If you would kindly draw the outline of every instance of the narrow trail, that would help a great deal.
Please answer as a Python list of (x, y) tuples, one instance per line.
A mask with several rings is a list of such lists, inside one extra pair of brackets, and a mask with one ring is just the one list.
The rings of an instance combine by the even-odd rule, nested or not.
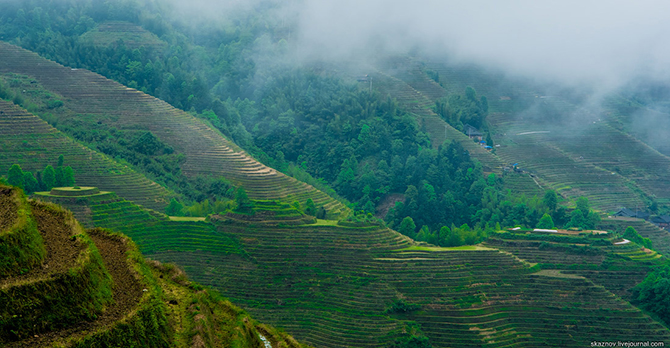
[(74, 266), (82, 250), (85, 249), (85, 245), (76, 240), (70, 239), (73, 234), (72, 226), (67, 223), (65, 214), (45, 210), (43, 204), (33, 201), (29, 203), (31, 204), (33, 216), (37, 224), (37, 228), (45, 242), (46, 255), (42, 265), (34, 268), (29, 272), (20, 276), (11, 277), (0, 280), (0, 288), (8, 287), (15, 284), (47, 278), (50, 274), (66, 272), (69, 268)]
[(113, 291), (114, 302), (94, 322), (83, 322), (78, 325), (64, 329), (54, 331), (24, 340), (7, 344), (8, 348), (21, 348), (49, 346), (55, 343), (63, 343), (66, 339), (82, 337), (84, 333), (90, 333), (112, 324), (122, 318), (136, 307), (142, 295), (142, 285), (136, 276), (130, 269), (126, 259), (126, 247), (124, 243), (114, 238), (95, 231), (89, 231), (89, 235), (96, 245), (103, 259), (104, 263), (114, 282)]

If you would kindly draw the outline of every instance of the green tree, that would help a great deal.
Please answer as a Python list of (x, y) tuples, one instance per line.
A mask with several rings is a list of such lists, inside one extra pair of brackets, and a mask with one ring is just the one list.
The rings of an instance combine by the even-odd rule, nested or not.
[(64, 161), (64, 157), (61, 153), (58, 158), (57, 165), (57, 167), (59, 167), (63, 166)]
[(167, 208), (166, 206), (165, 213), (169, 216), (183, 216), (183, 210), (184, 206), (174, 198), (172, 198)]
[(24, 189), (27, 194), (29, 194), (35, 192), (39, 190), (39, 186), (38, 182), (31, 172), (27, 171), (25, 172), (24, 173)]
[(584, 215), (580, 209), (575, 209), (571, 214), (571, 218), (567, 226), (567, 227), (572, 228), (580, 228), (580, 229), (584, 228), (585, 222), (586, 224), (586, 219)]
[(56, 181), (56, 176), (54, 168), (50, 165), (47, 165), (43, 173), (43, 180), (45, 187), (47, 191), (52, 189), (55, 185)]
[(75, 185), (75, 181), (74, 170), (69, 166), (67, 166), (63, 168), (63, 185), (69, 187), (73, 186)]
[(308, 215), (312, 216), (316, 216), (317, 212), (317, 210), (314, 201), (310, 198), (308, 198), (305, 204), (305, 213)]
[(553, 212), (556, 209), (557, 205), (557, 201), (558, 201), (556, 192), (553, 190), (547, 190), (544, 195), (543, 202), (543, 203), (549, 210)]
[(404, 218), (398, 228), (398, 232), (411, 238), (414, 238), (415, 234), (416, 226), (414, 220), (410, 217), (409, 216)]
[(631, 302), (646, 310), (656, 314), (667, 324), (670, 323), (670, 266), (666, 265), (647, 275), (643, 282), (639, 284), (631, 290), (632, 298)]
[(236, 192), (235, 199), (237, 206), (237, 210), (242, 211), (249, 211), (253, 206), (253, 205), (247, 194), (245, 189), (243, 187), (239, 187)]
[(57, 187), (61, 187), (65, 186), (64, 181), (64, 174), (63, 167), (56, 167), (55, 170), (55, 186)]
[(15, 164), (10, 167), (10, 168), (8, 172), (7, 181), (10, 185), (16, 186), (22, 188), (22, 189), (25, 187), (24, 174), (19, 164)]
[(642, 237), (632, 226), (628, 226), (625, 231), (623, 235), (623, 238), (630, 240), (640, 245), (650, 249), (652, 248), (652, 243), (650, 239)]
[(536, 227), (536, 228), (543, 229), (554, 229), (554, 224), (553, 220), (550, 215), (545, 213), (540, 220)]
[(577, 209), (581, 210), (582, 214), (586, 217), (589, 213), (590, 209), (590, 205), (587, 197), (580, 197), (577, 199), (576, 206), (577, 204)]

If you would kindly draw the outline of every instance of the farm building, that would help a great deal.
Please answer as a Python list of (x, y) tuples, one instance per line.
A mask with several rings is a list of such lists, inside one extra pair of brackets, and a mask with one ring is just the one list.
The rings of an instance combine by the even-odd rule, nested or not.
[(670, 229), (670, 216), (666, 215), (661, 215), (663, 216), (656, 216), (652, 217), (649, 221), (654, 224), (661, 228), (666, 229)]
[(630, 209), (624, 207), (620, 209), (618, 209), (620, 210), (613, 214), (613, 216), (638, 218), (646, 220), (650, 217), (650, 214), (642, 211), (634, 211)]
[(464, 133), (469, 136), (470, 139), (477, 139), (481, 141), (483, 138), (483, 133), (482, 133), (476, 128), (468, 124), (464, 124)]

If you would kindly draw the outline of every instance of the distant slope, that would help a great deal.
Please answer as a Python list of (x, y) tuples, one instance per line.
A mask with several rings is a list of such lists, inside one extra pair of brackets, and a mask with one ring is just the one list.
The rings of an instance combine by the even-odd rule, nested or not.
[[(441, 95), (439, 91), (440, 85), (429, 79), (422, 69), (429, 69), (439, 74), (440, 83), (451, 93), (461, 93), (466, 86), (473, 86), (481, 95), (487, 95), (492, 112), (488, 119), (493, 130), (492, 134), (494, 142), (503, 146), (496, 149), (499, 163), (518, 163), (521, 168), (534, 174), (537, 182), (545, 189), (555, 189), (565, 197), (573, 200), (580, 196), (587, 196), (596, 208), (606, 211), (622, 207), (646, 206), (651, 198), (665, 204), (670, 203), (670, 159), (634, 137), (612, 126), (607, 114), (579, 116), (584, 110), (566, 98), (559, 95), (544, 97), (541, 88), (528, 81), (510, 79), (503, 75), (470, 65), (457, 66), (433, 62), (423, 63), (409, 58), (395, 63), (397, 68), (387, 68), (390, 74), (433, 102)], [(511, 188), (521, 192), (531, 193), (535, 190), (533, 181), (524, 179), (521, 187), (516, 180)], [(483, 163), (487, 163), (486, 157), (480, 157), (473, 153)], [(546, 112), (556, 113), (551, 118)], [(544, 104), (545, 109), (536, 107)], [(577, 120), (581, 125), (575, 127)]]
[(244, 187), (251, 198), (258, 199), (281, 199), (289, 202), (296, 201), (303, 203), (310, 197), (318, 206), (323, 205), (331, 217), (347, 209), (343, 204), (311, 186), (283, 174), (256, 161), (220, 133), (193, 116), (175, 108), (160, 100), (86, 70), (71, 69), (45, 59), (36, 54), (15, 46), (0, 42), (0, 72), (10, 72), (31, 76), (47, 89), (64, 97), (65, 107), (77, 114), (93, 118), (120, 129), (146, 129), (186, 157), (181, 170), (189, 176), (204, 175), (223, 176), (235, 183)]
[(11, 103), (0, 100), (0, 173), (6, 173), (10, 166), (14, 164), (20, 164), (22, 169), (34, 172), (38, 170), (42, 171), (48, 165), (54, 165), (59, 155), (64, 155), (64, 164), (73, 167), (78, 185), (96, 186), (106, 190), (118, 192), (122, 197), (141, 205), (155, 209), (162, 210), (167, 206), (170, 197), (174, 194), (126, 166), (120, 164), (109, 158), (74, 141), (63, 134), (38, 117)]
[(138, 26), (128, 22), (111, 21), (102, 23), (95, 28), (83, 34), (80, 38), (84, 41), (88, 41), (99, 46), (108, 46), (116, 43), (120, 40), (129, 48), (133, 49), (141, 47), (158, 48), (163, 48), (167, 46), (166, 42), (162, 40), (154, 34)]

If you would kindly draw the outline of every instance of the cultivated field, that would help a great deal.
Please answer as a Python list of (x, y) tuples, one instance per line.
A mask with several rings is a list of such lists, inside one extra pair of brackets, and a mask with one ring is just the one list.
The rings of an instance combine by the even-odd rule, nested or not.
[(181, 168), (184, 173), (190, 176), (203, 175), (223, 176), (236, 184), (244, 186), (251, 199), (279, 199), (289, 202), (298, 201), (302, 203), (311, 198), (317, 206), (324, 206), (329, 215), (335, 217), (341, 212), (348, 210), (343, 204), (311, 186), (287, 176), (258, 162), (203, 121), (160, 100), (138, 91), (124, 86), (89, 71), (68, 68), (42, 58), (36, 54), (5, 43), (0, 43), (0, 72), (9, 72), (30, 76), (46, 89), (63, 97), (64, 107), (72, 112), (68, 117), (78, 115), (99, 121), (119, 129), (148, 130), (165, 143), (174, 148), (176, 152), (184, 154), (185, 160)]
[(77, 184), (81, 186), (96, 186), (104, 190), (118, 192), (121, 196), (144, 206), (160, 210), (167, 206), (170, 197), (174, 194), (130, 168), (111, 159), (78, 143), (52, 127), (45, 121), (10, 102), (0, 100), (0, 173), (5, 174), (13, 164), (19, 164), (24, 171), (43, 171), (47, 164), (55, 166), (59, 155), (64, 155), (64, 164), (74, 168)]

